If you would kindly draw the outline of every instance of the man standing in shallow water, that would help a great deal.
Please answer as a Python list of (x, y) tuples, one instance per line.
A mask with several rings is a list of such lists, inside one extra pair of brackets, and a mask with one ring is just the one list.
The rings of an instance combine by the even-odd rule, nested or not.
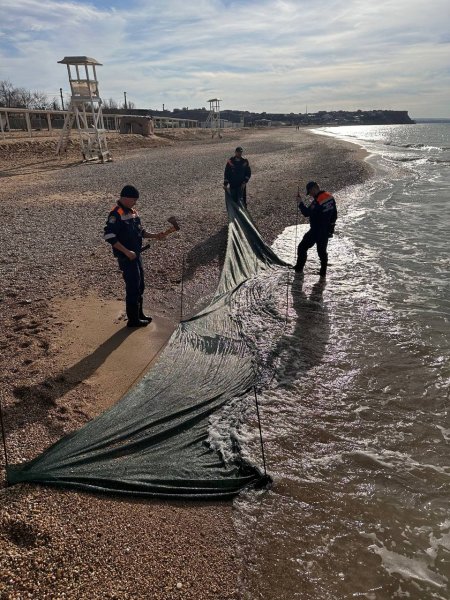
[(171, 233), (177, 231), (176, 227), (172, 227), (163, 232), (155, 233), (149, 233), (142, 226), (140, 218), (134, 207), (139, 197), (139, 192), (134, 186), (126, 185), (121, 192), (119, 201), (109, 214), (104, 230), (104, 240), (111, 244), (114, 256), (116, 257), (126, 285), (126, 312), (128, 320), (127, 327), (145, 327), (152, 321), (151, 317), (145, 315), (143, 311), (143, 296), (145, 287), (143, 266), (141, 257), (142, 243), (143, 238), (162, 240)]
[(333, 236), (337, 214), (336, 204), (333, 196), (329, 193), (320, 189), (319, 185), (315, 181), (310, 181), (306, 187), (306, 194), (313, 197), (312, 203), (307, 207), (298, 194), (300, 212), (306, 217), (310, 218), (310, 230), (306, 233), (298, 246), (297, 253), (297, 261), (295, 267), (295, 272), (302, 273), (307, 259), (307, 251), (317, 243), (317, 250), (321, 263), (320, 274), (321, 278), (326, 276), (328, 260), (327, 247), (329, 238)]

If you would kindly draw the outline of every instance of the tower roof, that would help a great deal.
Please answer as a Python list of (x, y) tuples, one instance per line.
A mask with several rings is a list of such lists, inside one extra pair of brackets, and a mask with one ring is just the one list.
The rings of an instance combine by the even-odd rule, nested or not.
[(65, 56), (62, 60), (58, 61), (58, 64), (81, 65), (81, 64), (86, 65), (97, 65), (102, 66), (102, 63), (100, 63), (95, 59), (90, 57), (84, 56)]

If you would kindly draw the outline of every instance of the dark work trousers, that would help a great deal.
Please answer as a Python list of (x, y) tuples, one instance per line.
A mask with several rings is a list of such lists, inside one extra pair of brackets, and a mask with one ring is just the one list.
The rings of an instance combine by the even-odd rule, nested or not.
[(307, 259), (307, 251), (317, 243), (317, 251), (321, 264), (320, 274), (324, 276), (326, 272), (328, 261), (327, 247), (328, 243), (328, 232), (314, 232), (310, 229), (304, 236), (299, 245), (298, 245), (296, 271), (302, 271)]
[(128, 315), (130, 308), (132, 312), (134, 307), (138, 307), (141, 303), (145, 287), (144, 277), (144, 273), (141, 256), (139, 254), (135, 260), (129, 260), (126, 256), (118, 257), (118, 261), (120, 269), (122, 272), (126, 287), (126, 299), (127, 313)]
[(237, 203), (240, 199), (243, 204), (245, 208), (247, 208), (246, 195), (246, 186), (242, 191), (241, 186), (237, 187), (231, 187), (230, 185), (230, 194), (232, 198)]

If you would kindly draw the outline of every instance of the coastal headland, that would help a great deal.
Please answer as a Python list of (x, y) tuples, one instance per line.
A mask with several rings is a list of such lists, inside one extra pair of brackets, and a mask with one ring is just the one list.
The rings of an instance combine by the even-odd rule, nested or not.
[[(339, 189), (364, 181), (371, 172), (359, 147), (292, 128), (225, 130), (223, 139), (212, 139), (207, 131), (183, 132), (146, 140), (137, 136), (111, 136), (112, 164), (81, 164), (76, 147), (72, 147), (64, 160), (54, 159), (54, 140), (0, 143), (1, 206), (5, 217), (0, 245), (1, 303), (0, 346), (4, 358), (1, 379), (3, 413), (10, 464), (30, 459), (64, 435), (76, 429), (121, 398), (157, 356), (180, 317), (181, 264), (185, 255), (184, 316), (195, 313), (215, 290), (226, 246), (227, 224), (222, 187), (224, 163), (238, 144), (243, 146), (253, 171), (248, 193), (249, 210), (269, 244), (286, 227), (295, 223), (297, 185), (303, 192), (306, 181), (314, 179), (339, 198)], [(109, 497), (21, 485), (0, 489), (0, 594), (2, 598), (67, 598), (240, 599), (241, 562), (232, 523), (232, 503), (188, 503)], [(163, 230), (167, 218), (174, 214), (180, 222), (181, 232), (153, 245), (144, 258), (147, 285), (145, 305), (156, 321), (141, 331), (126, 330), (123, 312), (123, 282), (109, 248), (102, 240), (103, 224), (123, 185), (130, 183), (141, 191), (138, 210), (149, 231)], [(1, 459), (0, 478), (4, 483), (4, 463)]]

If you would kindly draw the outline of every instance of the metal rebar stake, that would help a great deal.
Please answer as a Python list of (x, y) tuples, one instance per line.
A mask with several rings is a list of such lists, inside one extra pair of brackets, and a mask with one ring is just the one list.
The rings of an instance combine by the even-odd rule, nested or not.
[(290, 274), (288, 271), (287, 276), (287, 280), (286, 299), (286, 324), (287, 326), (289, 315), (289, 290), (290, 278)]
[(8, 457), (7, 452), (6, 437), (5, 433), (3, 416), (2, 403), (2, 395), (0, 392), (0, 424), (2, 435), (3, 444), (5, 459), (5, 475), (6, 485), (8, 485), (7, 481), (6, 472), (8, 468)]
[(253, 390), (254, 388), (254, 393), (257, 412), (258, 422), (260, 435), (260, 439), (262, 455), (264, 470), (264, 474), (266, 478), (267, 476), (266, 463), (265, 459), (264, 446), (262, 434), (261, 423), (260, 418), (258, 401), (257, 396), (256, 388), (254, 385)]
[(181, 288), (180, 309), (180, 321), (184, 320), (183, 319), (183, 303), (184, 287), (184, 283), (185, 263), (185, 255), (183, 252), (182, 263), (182, 267), (181, 284)]

